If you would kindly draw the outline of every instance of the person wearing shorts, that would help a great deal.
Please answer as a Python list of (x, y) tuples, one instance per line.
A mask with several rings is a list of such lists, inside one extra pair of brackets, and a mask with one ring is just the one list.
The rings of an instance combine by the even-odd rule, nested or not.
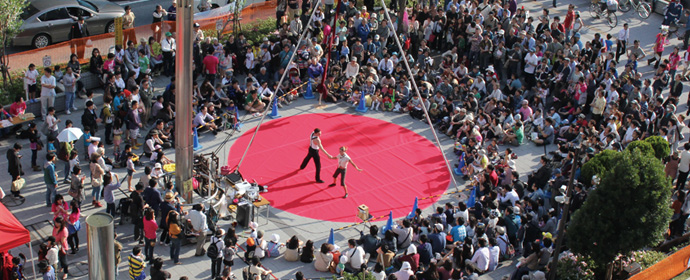
[(128, 114), (127, 123), (127, 127), (129, 131), (130, 135), (130, 140), (132, 149), (138, 149), (142, 144), (137, 143), (137, 139), (139, 135), (139, 129), (143, 126), (141, 120), (140, 116), (140, 112), (137, 101), (132, 101), (131, 108)]
[(339, 153), (336, 157), (338, 161), (338, 166), (335, 171), (333, 175), (333, 183), (328, 186), (331, 187), (336, 186), (337, 177), (340, 175), (341, 179), (341, 186), (344, 188), (345, 194), (343, 198), (348, 198), (348, 192), (347, 187), (345, 181), (346, 172), (348, 163), (352, 164), (361, 173), (362, 169), (358, 167), (346, 153), (347, 147), (343, 146), (339, 148)]

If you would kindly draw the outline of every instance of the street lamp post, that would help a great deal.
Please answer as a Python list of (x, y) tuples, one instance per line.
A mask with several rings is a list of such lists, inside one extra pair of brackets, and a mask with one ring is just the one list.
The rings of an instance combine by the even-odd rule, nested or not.
[(176, 90), (175, 99), (176, 110), (175, 125), (175, 143), (176, 165), (175, 171), (176, 187), (184, 196), (188, 204), (192, 202), (192, 177), (193, 157), (192, 118), (193, 114), (192, 107), (192, 68), (193, 62), (192, 49), (193, 32), (192, 28), (193, 14), (192, 8), (195, 0), (177, 0), (176, 40), (175, 75), (175, 86)]

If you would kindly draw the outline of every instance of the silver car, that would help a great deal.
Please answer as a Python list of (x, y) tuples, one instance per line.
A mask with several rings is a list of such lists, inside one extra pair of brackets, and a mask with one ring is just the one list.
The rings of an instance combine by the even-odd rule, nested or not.
[(23, 20), (22, 30), (13, 40), (13, 45), (18, 46), (31, 46), (35, 48), (42, 48), (54, 43), (69, 40), (71, 27), (79, 16), (83, 17), (86, 23), (87, 28), (91, 36), (115, 31), (114, 19), (121, 16), (125, 13), (123, 8), (116, 4), (101, 0), (28, 0), (29, 5), (25, 9), (21, 16)]

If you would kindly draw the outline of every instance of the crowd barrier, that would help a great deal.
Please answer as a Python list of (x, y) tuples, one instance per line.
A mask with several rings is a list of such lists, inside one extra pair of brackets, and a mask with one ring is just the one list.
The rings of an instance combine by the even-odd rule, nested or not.
[(688, 268), (690, 257), (690, 246), (687, 246), (676, 252), (648, 268), (632, 276), (629, 280), (637, 280), (660, 279), (671, 279), (683, 272)]
[[(93, 49), (98, 48), (105, 61), (105, 56), (115, 45), (115, 33), (107, 33), (98, 35), (57, 43), (44, 48), (30, 50), (9, 55), (9, 63), (10, 71), (23, 71), (28, 68), (29, 64), (33, 63), (39, 68), (46, 66), (67, 63), (72, 53), (76, 53), (81, 63), (84, 64), (89, 62)], [(123, 42), (131, 40), (138, 44), (140, 39), (152, 37), (158, 41), (165, 38), (164, 34), (167, 32), (175, 32), (175, 21), (165, 21), (159, 23), (140, 26), (122, 31), (124, 38)], [(275, 17), (275, 11), (276, 5), (275, 1), (265, 1), (267, 2), (256, 3), (246, 6), (242, 11), (240, 15), (240, 24), (244, 26), (259, 19), (263, 19)], [(199, 24), (202, 30), (216, 30), (216, 24), (218, 20), (226, 21), (232, 18), (233, 13), (227, 13), (223, 15), (193, 21)], [(224, 30), (224, 34), (232, 32), (232, 23), (229, 23)]]

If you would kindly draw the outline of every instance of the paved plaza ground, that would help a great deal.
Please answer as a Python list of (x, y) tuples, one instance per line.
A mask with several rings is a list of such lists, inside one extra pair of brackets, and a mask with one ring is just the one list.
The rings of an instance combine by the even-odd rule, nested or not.
[[(623, 23), (629, 23), (631, 30), (631, 39), (639, 39), (648, 53), (658, 32), (662, 17), (656, 13), (644, 21), (631, 12), (625, 13), (618, 12), (619, 25), (612, 30), (600, 19), (592, 19), (588, 11), (590, 1), (577, 0), (573, 1), (559, 1), (558, 9), (551, 8), (552, 1), (539, 1), (519, 2), (518, 6), (524, 6), (536, 18), (544, 7), (549, 7), (552, 16), (559, 15), (563, 19), (568, 4), (573, 3), (580, 12), (586, 25), (582, 33), (583, 40), (591, 40), (595, 33), (615, 35), (623, 27)], [(43, 173), (31, 171), (29, 159), (31, 154), (27, 140), (18, 140), (25, 148), (21, 151), (27, 185), (21, 193), (27, 198), (24, 204), (16, 206), (10, 200), (6, 200), (8, 207), (31, 232), (35, 251), (40, 240), (50, 235), (49, 219), (53, 216), (45, 205), (45, 186), (43, 182)], [(330, 229), (343, 227), (350, 224), (314, 220), (271, 208), (269, 219), (259, 218), (260, 228), (268, 234), (279, 233), (283, 242), (293, 235), (297, 235), (301, 240), (311, 239), (318, 246), (327, 240)], [(169, 258), (169, 247), (157, 245), (154, 253), (165, 260), (164, 269), (172, 273), (174, 279), (184, 276), (194, 279), (210, 279), (210, 260), (206, 257), (194, 257), (194, 245), (183, 246), (181, 252), (181, 265), (174, 266)], [(325, 273), (317, 272), (312, 264), (285, 261), (281, 258), (267, 259), (262, 263), (274, 272), (277, 278), (291, 279), (296, 271), (301, 271), (309, 278), (330, 277)], [(282, 116), (318, 113), (360, 114), (344, 104), (328, 104), (323, 108), (315, 108), (316, 101), (300, 99), (279, 111)], [(428, 125), (403, 114), (370, 111), (364, 115), (393, 123), (409, 129), (434, 142), (433, 136)], [(516, 162), (518, 171), (524, 176), (538, 165), (539, 159), (545, 152), (544, 148), (528, 143), (513, 149), (519, 157)], [(86, 230), (81, 230), (80, 237), (82, 250), (75, 255), (68, 255), (72, 279), (87, 279), (88, 272), (86, 242)], [(240, 133), (235, 133), (218, 154), (221, 166), (227, 164), (235, 166), (236, 162), (226, 163), (228, 152), (237, 137), (258, 124), (258, 117), (245, 123)], [(119, 240), (125, 247), (122, 254), (123, 261), (136, 243), (132, 241), (133, 225), (116, 226), (116, 232), (122, 236)], [(217, 149), (227, 134), (221, 133), (216, 136), (204, 132), (199, 139), (204, 148), (197, 153), (208, 153)], [(348, 238), (358, 238), (363, 224), (334, 232), (336, 243), (345, 248)], [(500, 279), (511, 272), (515, 263), (505, 262), (495, 272), (482, 276), (481, 279)], [(453, 165), (458, 158), (452, 153), (453, 141), (440, 134), (442, 149)], [(0, 160), (0, 186), (9, 194), (9, 176), (5, 160)], [(433, 207), (423, 209), (426, 216), (437, 206), (450, 202), (456, 203), (460, 199), (457, 194), (443, 196)], [(80, 125), (81, 111), (69, 115), (59, 114), (62, 129), (65, 120), (70, 119)], [(84, 216), (99, 212), (104, 212), (105, 208), (94, 208), (86, 202), (82, 210)], [(160, 76), (154, 83), (159, 94), (170, 80)], [(2, 156), (16, 139), (12, 138), (0, 141)], [(651, 76), (653, 68), (641, 62), (639, 70), (647, 77)], [(128, 279), (126, 262), (117, 267), (120, 273), (119, 279)], [(666, 58), (674, 46), (683, 44), (674, 38), (664, 54)], [(275, 159), (298, 166), (301, 158)], [(677, 111), (685, 112), (686, 93), (684, 93)], [(28, 245), (11, 250), (15, 254), (23, 251), (28, 257)], [(237, 262), (232, 271), (239, 277), (243, 263)], [(456, 176), (459, 190), (465, 188), (465, 181)], [(66, 194), (68, 185), (60, 184), (59, 193)], [(126, 174), (125, 169), (114, 169), (122, 179)], [(57, 168), (62, 181), (63, 164), (59, 161)], [(219, 225), (224, 228), (229, 227), (229, 222), (220, 220)], [(344, 213), (356, 214), (356, 209), (342, 209)], [(321, 174), (328, 179), (331, 171), (324, 169)], [(380, 226), (385, 223), (385, 218), (374, 223)], [(44, 159), (45, 151), (40, 151), (39, 160)], [(450, 185), (447, 191), (456, 191), (456, 186)], [(100, 101), (102, 90), (97, 92), (97, 101)], [(77, 100), (79, 107), (83, 109), (83, 100)], [(112, 148), (107, 146), (107, 154), (112, 155)], [(117, 193), (116, 201), (123, 197), (122, 193)], [(169, 156), (174, 154), (174, 150), (167, 150)], [(243, 235), (243, 229), (238, 228), (238, 234)], [(30, 264), (26, 271), (31, 276)], [(546, 150), (553, 150), (555, 146), (551, 145)], [(263, 137), (260, 130), (257, 137)], [(77, 147), (82, 148), (80, 142)]]

